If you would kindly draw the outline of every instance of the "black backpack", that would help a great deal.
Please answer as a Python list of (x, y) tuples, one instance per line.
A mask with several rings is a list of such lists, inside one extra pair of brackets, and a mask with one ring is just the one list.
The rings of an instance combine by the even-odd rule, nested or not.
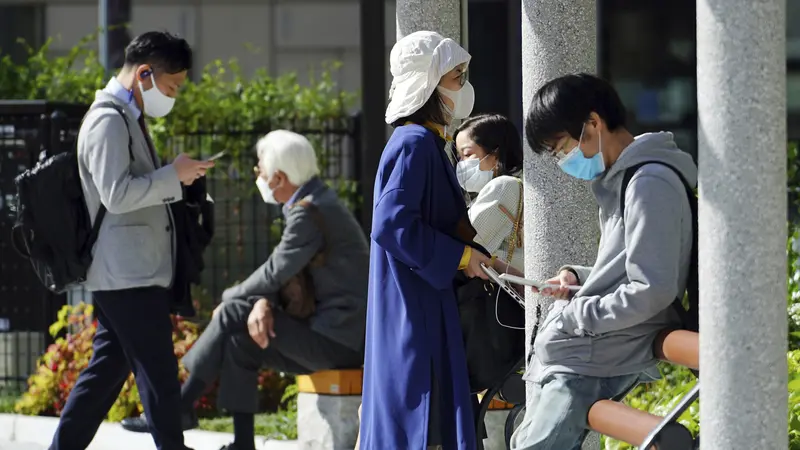
[[(12, 231), (11, 242), (16, 251), (30, 261), (36, 274), (47, 289), (55, 293), (63, 293), (70, 287), (85, 281), (92, 259), (92, 248), (97, 239), (100, 227), (107, 210), (101, 203), (93, 226), (83, 193), (78, 165), (77, 149), (42, 158), (33, 168), (27, 170), (16, 177), (16, 219)], [(121, 107), (111, 102), (93, 104), (89, 111), (98, 108), (113, 108), (122, 116), (128, 130), (128, 150), (133, 162), (132, 139), (126, 114)]]
[(648, 164), (659, 164), (670, 169), (678, 175), (684, 186), (688, 197), (692, 215), (693, 227), (693, 235), (689, 274), (686, 289), (686, 298), (679, 297), (673, 302), (673, 306), (681, 318), (684, 329), (697, 332), (699, 328), (699, 309), (698, 250), (698, 230), (697, 197), (693, 189), (677, 169), (666, 163), (657, 161), (648, 161), (630, 167), (625, 171), (622, 183), (620, 197), (620, 214), (624, 219), (625, 199), (626, 190), (630, 181), (639, 168)]

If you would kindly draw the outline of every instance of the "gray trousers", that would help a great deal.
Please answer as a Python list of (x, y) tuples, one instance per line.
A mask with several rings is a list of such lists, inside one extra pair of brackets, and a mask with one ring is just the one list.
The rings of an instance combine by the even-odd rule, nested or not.
[(266, 349), (261, 349), (250, 336), (247, 329), (247, 319), (253, 307), (246, 301), (234, 300), (225, 302), (195, 343), (183, 358), (183, 363), (192, 375), (209, 385), (219, 378), (218, 407), (233, 413), (258, 413), (258, 373), (263, 368), (294, 374), (306, 374), (323, 370), (358, 368), (363, 365), (363, 353), (349, 348), (313, 331), (308, 323), (297, 320), (277, 310), (273, 311), (275, 338), (271, 339)]

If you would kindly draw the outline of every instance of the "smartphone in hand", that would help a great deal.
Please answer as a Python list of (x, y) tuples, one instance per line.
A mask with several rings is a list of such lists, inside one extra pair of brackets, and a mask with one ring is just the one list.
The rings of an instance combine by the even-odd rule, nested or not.
[[(499, 275), (499, 278), (505, 281), (516, 284), (533, 287), (540, 291), (546, 288), (557, 290), (562, 288), (562, 286), (555, 284), (549, 284), (508, 274), (504, 273)], [(563, 286), (573, 293), (579, 290), (582, 286)]]

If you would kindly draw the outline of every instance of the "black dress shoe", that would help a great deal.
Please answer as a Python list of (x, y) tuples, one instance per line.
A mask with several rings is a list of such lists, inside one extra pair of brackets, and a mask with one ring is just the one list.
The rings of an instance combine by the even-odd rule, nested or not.
[[(123, 428), (129, 431), (143, 433), (150, 432), (144, 413), (141, 416), (137, 417), (123, 419), (121, 422)], [(181, 415), (181, 420), (182, 430), (185, 431), (197, 428), (199, 424), (197, 416), (194, 412), (189, 413), (185, 413)]]

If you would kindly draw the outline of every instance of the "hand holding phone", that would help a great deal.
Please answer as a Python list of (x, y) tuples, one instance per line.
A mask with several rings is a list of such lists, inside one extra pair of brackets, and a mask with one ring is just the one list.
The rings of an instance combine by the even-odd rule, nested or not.
[(499, 274), (499, 278), (512, 283), (521, 285), (534, 287), (537, 291), (542, 291), (545, 289), (557, 290), (563, 288), (573, 292), (577, 291), (582, 287), (577, 285), (561, 286), (560, 284), (543, 282), (529, 279), (512, 275), (507, 273)]
[[(571, 299), (580, 288), (578, 279), (575, 273), (568, 269), (564, 269), (559, 272), (557, 276), (545, 281), (545, 284), (557, 285), (555, 289), (549, 287), (545, 287), (540, 291), (536, 288), (531, 288), (543, 295), (553, 297), (556, 299), (567, 300)], [(577, 286), (578, 290), (571, 290), (572, 286)]]
[(518, 304), (524, 308), (525, 306), (524, 292), (520, 291), (509, 285), (507, 281), (491, 267), (481, 262), (480, 267), (490, 281), (491, 281), (508, 293)]

